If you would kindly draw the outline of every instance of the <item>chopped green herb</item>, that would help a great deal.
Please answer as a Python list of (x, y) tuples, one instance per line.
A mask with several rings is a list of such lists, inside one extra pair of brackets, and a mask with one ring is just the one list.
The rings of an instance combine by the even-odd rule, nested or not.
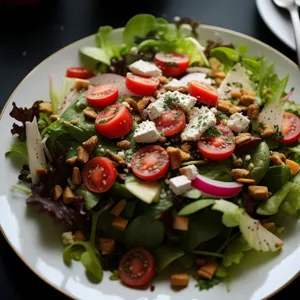
[(119, 280), (120, 278), (119, 279), (119, 274), (118, 270), (114, 270), (110, 276), (109, 279), (114, 281), (115, 280)]
[(224, 113), (219, 114), (217, 115), (217, 119), (222, 120), (227, 120), (230, 118)]
[(204, 136), (213, 137), (218, 137), (222, 136), (222, 134), (216, 127), (212, 127), (212, 128), (207, 129), (204, 134)]
[(222, 280), (217, 277), (212, 278), (211, 280), (205, 279), (203, 279), (197, 276), (196, 278), (195, 278), (197, 282), (196, 287), (197, 287), (201, 290), (207, 290), (213, 287), (221, 282), (221, 281)]
[(103, 119), (99, 121), (98, 124), (103, 124), (107, 122), (107, 120), (105, 119)]

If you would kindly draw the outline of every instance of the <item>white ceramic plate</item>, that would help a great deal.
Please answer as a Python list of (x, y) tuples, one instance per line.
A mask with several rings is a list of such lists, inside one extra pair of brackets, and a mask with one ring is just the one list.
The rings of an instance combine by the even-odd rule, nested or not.
[(287, 45), (294, 50), (296, 49), (293, 28), (290, 17), (288, 11), (279, 8), (274, 4), (272, 0), (256, 0), (256, 4), (259, 12), (263, 20), (273, 33)]
[[(191, 280), (189, 287), (180, 291), (175, 291), (170, 288), (169, 277), (165, 275), (154, 281), (155, 291), (130, 289), (117, 282), (108, 280), (109, 273), (106, 274), (101, 284), (93, 284), (87, 279), (83, 266), (75, 261), (70, 268), (64, 265), (62, 258), (63, 246), (61, 240), (61, 229), (46, 214), (38, 212), (34, 207), (26, 207), (25, 198), (20, 192), (12, 191), (10, 187), (17, 182), (18, 169), (13, 166), (10, 160), (5, 159), (4, 154), (13, 140), (10, 131), (13, 121), (9, 115), (14, 100), (19, 106), (31, 106), (34, 101), (38, 99), (48, 100), (48, 77), (49, 71), (53, 73), (59, 85), (67, 67), (79, 64), (78, 51), (81, 46), (94, 45), (94, 37), (90, 36), (71, 44), (48, 58), (27, 75), (14, 92), (3, 111), (0, 129), (1, 142), (0, 149), (0, 218), (3, 233), (14, 250), (30, 269), (52, 286), (71, 297), (81, 299), (122, 300), (175, 300), (220, 299), (224, 300), (239, 299), (262, 299), (270, 296), (294, 278), (300, 269), (300, 223), (290, 218), (285, 222), (285, 230), (281, 237), (285, 243), (282, 253), (266, 254), (254, 252), (247, 253), (242, 264), (232, 270), (232, 291), (228, 294), (225, 284), (221, 284), (210, 290), (200, 292), (195, 286), (195, 282)], [(263, 55), (276, 62), (276, 70), (280, 76), (290, 74), (289, 88), (296, 87), (295, 99), (300, 99), (300, 91), (297, 87), (300, 80), (300, 74), (296, 65), (280, 53), (266, 45), (254, 39), (238, 33), (220, 28), (202, 25), (201, 38), (206, 40), (220, 37), (225, 41), (230, 41), (237, 45), (249, 45), (250, 55)], [(121, 35), (121, 30), (116, 30), (116, 38)]]

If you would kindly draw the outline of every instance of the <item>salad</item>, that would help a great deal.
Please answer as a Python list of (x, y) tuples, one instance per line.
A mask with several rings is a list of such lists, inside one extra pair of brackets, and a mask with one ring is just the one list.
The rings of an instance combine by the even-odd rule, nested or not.
[(66, 228), (61, 240), (66, 246), (62, 256), (67, 265), (79, 260), (96, 281), (102, 281), (103, 270), (111, 270), (110, 280), (120, 280), (126, 285), (133, 288), (150, 285), (154, 277), (162, 272), (174, 262), (181, 267), (181, 272), (172, 274), (170, 280), (173, 287), (186, 287), (193, 276), (199, 289), (208, 289), (230, 277), (230, 267), (241, 262), (245, 252), (252, 250), (260, 252), (277, 252), (284, 246), (279, 234), (284, 230), (280, 215), (300, 218), (300, 105), (292, 101), (294, 90), (286, 91), (288, 77), (280, 78), (274, 73), (274, 66), (263, 57), (247, 57), (247, 47), (216, 41), (202, 41), (199, 22), (184, 18), (175, 17), (175, 24), (169, 24), (166, 20), (149, 15), (136, 15), (125, 24), (121, 43), (110, 26), (100, 27), (95, 37), (95, 46), (82, 47), (79, 51), (83, 66), (67, 68), (60, 93), (56, 89), (50, 74), (50, 101), (37, 101), (29, 108), (20, 108), (14, 103), (10, 115), (18, 121), (10, 132), (17, 137), (6, 154), (14, 161), (22, 166), (19, 177), (21, 184), (13, 187), (28, 194), (27, 205), (36, 205), (61, 223)]

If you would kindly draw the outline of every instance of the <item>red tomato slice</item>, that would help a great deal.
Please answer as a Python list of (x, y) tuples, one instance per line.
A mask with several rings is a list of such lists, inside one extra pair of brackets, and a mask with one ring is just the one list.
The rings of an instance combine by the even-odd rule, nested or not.
[(157, 78), (151, 77), (148, 78), (132, 74), (133, 73), (128, 72), (126, 76), (126, 85), (129, 90), (141, 96), (149, 96), (154, 94), (159, 84), (159, 80)]
[(154, 277), (155, 273), (156, 266), (155, 265), (155, 261), (152, 255), (146, 250), (142, 248), (135, 248), (127, 252), (122, 258), (119, 264), (119, 274), (122, 282), (131, 287), (136, 287), (144, 285), (150, 281)]
[(99, 113), (95, 121), (95, 125), (98, 132), (106, 137), (111, 138), (119, 138), (124, 136), (132, 129), (133, 123), (133, 118), (131, 114), (123, 104), (115, 104), (107, 107)]
[(189, 57), (186, 55), (173, 52), (171, 53), (166, 53), (160, 52), (155, 55), (155, 61), (156, 65), (160, 68), (165, 76), (177, 77), (178, 76), (184, 73), (189, 65)]
[(194, 97), (201, 103), (212, 106), (215, 106), (218, 100), (218, 93), (216, 89), (210, 85), (206, 83), (194, 80), (189, 83), (189, 85), (188, 90), (190, 95)]
[(94, 73), (90, 70), (88, 68), (82, 67), (71, 67), (67, 69), (66, 74), (67, 77), (75, 78), (86, 79), (94, 76)]
[(224, 160), (231, 156), (235, 148), (234, 135), (232, 131), (226, 126), (220, 124), (216, 126), (216, 128), (220, 134), (219, 136), (210, 136), (203, 134), (197, 144), (198, 149), (201, 154), (206, 158), (213, 160), (218, 160), (216, 161)]
[(99, 108), (104, 108), (109, 105), (113, 104), (117, 101), (118, 97), (118, 90), (116, 86), (112, 84), (104, 84), (106, 85), (101, 85), (88, 89), (86, 93), (86, 98), (88, 103), (93, 106)]
[(300, 136), (300, 120), (295, 114), (286, 112), (283, 114), (283, 118), (281, 127), (281, 131), (284, 136), (279, 141), (287, 144), (295, 142)]
[(161, 132), (166, 136), (171, 136), (178, 133), (179, 132), (185, 127), (186, 123), (186, 119), (184, 111), (180, 108), (176, 107), (171, 107), (170, 109), (163, 112), (158, 118), (154, 120), (157, 130)]
[(169, 166), (169, 158), (167, 153), (165, 149), (157, 145), (150, 145), (142, 148), (137, 152), (133, 156), (131, 162), (131, 167), (134, 174), (138, 177), (145, 180), (156, 180), (161, 178), (167, 173)]
[(116, 179), (117, 173), (116, 169), (110, 159), (103, 157), (94, 157), (87, 162), (84, 167), (82, 173), (83, 182), (86, 187), (91, 191), (97, 193), (101, 193), (105, 192), (111, 188)]

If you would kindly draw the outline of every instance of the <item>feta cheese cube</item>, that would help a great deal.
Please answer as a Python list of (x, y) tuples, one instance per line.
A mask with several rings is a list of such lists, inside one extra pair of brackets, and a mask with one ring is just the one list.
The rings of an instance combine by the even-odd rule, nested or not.
[(184, 193), (191, 189), (191, 180), (190, 180), (184, 175), (179, 175), (181, 176), (177, 176), (170, 179), (170, 183), (169, 186), (172, 191), (177, 195), (183, 194)]
[(150, 143), (155, 142), (159, 139), (160, 135), (156, 128), (155, 123), (147, 120), (148, 121), (144, 121), (137, 126), (139, 127), (135, 130), (134, 135), (133, 137), (136, 142), (141, 143)]
[(198, 171), (195, 165), (188, 165), (188, 166), (180, 168), (179, 171), (179, 172), (181, 175), (185, 175), (189, 180), (194, 180), (198, 174)]
[(229, 121), (228, 119), (227, 125), (230, 129), (237, 133), (239, 133), (245, 130), (249, 124), (250, 122), (251, 121), (247, 118), (249, 117), (244, 116), (240, 113), (236, 113), (232, 115), (231, 114)]
[(171, 81), (164, 85), (164, 88), (169, 91), (175, 91), (181, 89), (187, 88), (187, 84), (183, 83), (180, 81), (176, 79), (172, 79)]
[(132, 64), (128, 66), (131, 72), (137, 75), (155, 77), (157, 77), (162, 75), (162, 71), (155, 65), (152, 63), (146, 61), (140, 60), (137, 61)]
[(166, 108), (165, 107), (163, 94), (161, 98), (160, 98), (156, 101), (150, 104), (147, 109), (149, 119), (152, 120), (156, 119), (157, 118), (164, 112)]
[(152, 120), (158, 117), (169, 107), (173, 105), (176, 105), (180, 107), (187, 112), (191, 110), (193, 108), (197, 101), (197, 99), (189, 95), (186, 95), (181, 93), (177, 91), (171, 92), (173, 91), (170, 91), (162, 95), (156, 102), (150, 104), (147, 109), (148, 111), (149, 118)]
[(189, 122), (186, 126), (181, 134), (181, 140), (184, 141), (194, 141), (198, 140), (203, 133), (208, 129), (215, 126), (216, 124), (216, 118), (214, 114), (206, 107), (201, 107), (201, 109), (200, 109), (196, 107), (192, 108), (188, 114), (189, 116)]

